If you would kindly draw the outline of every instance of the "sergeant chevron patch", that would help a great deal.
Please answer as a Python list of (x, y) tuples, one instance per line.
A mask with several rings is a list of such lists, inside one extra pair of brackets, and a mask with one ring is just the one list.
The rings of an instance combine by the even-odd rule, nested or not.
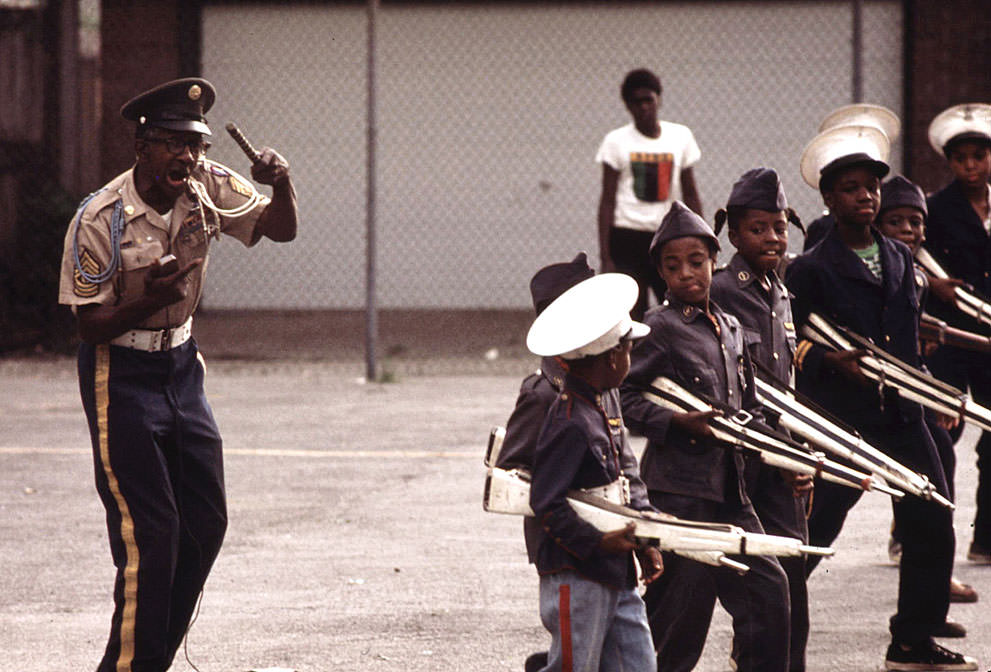
[(82, 276), (81, 270), (90, 275), (98, 275), (102, 270), (102, 266), (91, 254), (88, 250), (84, 248), (79, 258), (79, 265), (74, 269), (73, 276), (73, 286), (74, 292), (78, 297), (89, 298), (96, 296), (99, 290), (99, 285), (88, 281)]

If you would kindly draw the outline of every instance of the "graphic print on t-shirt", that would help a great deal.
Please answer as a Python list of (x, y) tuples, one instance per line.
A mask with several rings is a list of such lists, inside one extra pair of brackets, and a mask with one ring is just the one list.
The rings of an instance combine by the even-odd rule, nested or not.
[(671, 175), (675, 157), (670, 153), (631, 152), (630, 159), (633, 181), (633, 192), (638, 200), (646, 202), (660, 202), (668, 199), (670, 193)]

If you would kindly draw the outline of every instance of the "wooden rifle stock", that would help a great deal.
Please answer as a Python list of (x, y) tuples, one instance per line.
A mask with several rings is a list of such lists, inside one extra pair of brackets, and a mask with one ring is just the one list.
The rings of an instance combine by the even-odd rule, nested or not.
[(975, 333), (949, 326), (946, 322), (924, 313), (919, 323), (919, 335), (922, 340), (978, 352), (991, 352), (991, 338)]

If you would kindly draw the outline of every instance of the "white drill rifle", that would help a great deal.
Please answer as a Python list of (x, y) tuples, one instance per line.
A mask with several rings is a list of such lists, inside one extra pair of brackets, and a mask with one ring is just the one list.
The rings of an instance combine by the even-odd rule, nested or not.
[(856, 466), (878, 475), (888, 483), (908, 493), (927, 500), (935, 501), (951, 510), (955, 507), (952, 503), (936, 491), (935, 487), (926, 476), (913, 471), (871, 445), (862, 438), (857, 431), (833, 416), (806, 397), (775, 377), (766, 367), (757, 363), (756, 391), (758, 400), (766, 407), (778, 415), (781, 426), (833, 455), (846, 459)]
[(804, 337), (837, 351), (867, 350), (867, 354), (858, 359), (859, 366), (864, 375), (878, 383), (879, 388), (890, 387), (897, 390), (900, 396), (947, 415), (953, 416), (991, 432), (991, 411), (973, 401), (968, 395), (956, 388), (899, 360), (860, 335), (813, 312), (801, 332)]
[(723, 413), (709, 419), (708, 424), (716, 439), (727, 444), (740, 447), (757, 453), (762, 461), (770, 466), (816, 477), (853, 488), (882, 493), (900, 499), (904, 493), (887, 485), (880, 476), (861, 472), (836, 462), (760, 422), (750, 412), (730, 408), (723, 404), (705, 399), (686, 390), (665, 377), (658, 377), (642, 394), (647, 400), (660, 406), (679, 412), (705, 412), (717, 410)]
[[(669, 551), (696, 561), (730, 568), (742, 573), (750, 569), (744, 564), (726, 555), (765, 555), (784, 556), (815, 555), (830, 556), (835, 552), (830, 548), (809, 546), (794, 538), (747, 532), (735, 525), (688, 521), (665, 514), (635, 510), (587, 492), (572, 491), (567, 501), (582, 519), (604, 532), (622, 529), (632, 522), (635, 526), (635, 537), (664, 551)], [(491, 433), (486, 461), (488, 467), (482, 506), (487, 512), (534, 516), (529, 504), (530, 488), (530, 473), (521, 469), (504, 470), (493, 466), (505, 430), (496, 427)]]
[[(954, 292), (955, 304), (957, 308), (966, 314), (986, 325), (991, 326), (991, 303), (971, 290), (960, 287), (955, 287)], [(936, 278), (945, 279), (950, 277), (926, 249), (920, 248), (915, 255), (916, 260), (928, 274)]]

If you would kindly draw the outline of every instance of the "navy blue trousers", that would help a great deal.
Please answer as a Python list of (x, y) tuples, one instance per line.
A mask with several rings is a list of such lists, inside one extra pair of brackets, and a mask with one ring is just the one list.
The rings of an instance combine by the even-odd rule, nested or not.
[[(899, 578), (897, 609), (889, 624), (892, 639), (900, 643), (915, 644), (928, 639), (934, 630), (945, 622), (949, 604), (949, 585), (952, 572), (955, 544), (951, 511), (933, 502), (907, 495), (899, 501), (892, 501), (893, 515), (898, 538), (902, 544)], [(912, 469), (929, 476), (942, 494), (948, 495), (947, 484), (936, 446), (921, 416), (915, 422), (891, 423), (858, 428), (866, 440)], [(829, 546), (838, 536), (848, 513), (862, 495), (862, 491), (823, 481), (816, 482), (812, 514), (808, 520), (810, 545)], [(810, 555), (807, 565), (810, 574), (820, 558)], [(928, 465), (921, 462), (921, 453), (929, 454)]]
[[(704, 564), (669, 553), (664, 553), (665, 571), (659, 579), (647, 587), (644, 598), (657, 656), (658, 672), (691, 672), (700, 658), (708, 632), (716, 596), (733, 620), (735, 658), (740, 672), (784, 672), (789, 669), (790, 625), (790, 602), (788, 581), (778, 559), (768, 556), (733, 557), (751, 567), (743, 576), (731, 569)], [(720, 503), (650, 490), (650, 500), (658, 509), (685, 519), (710, 522), (731, 523), (751, 532), (764, 532), (752, 507)]]
[[(942, 345), (928, 360), (929, 367), (937, 377), (962, 390), (969, 390), (974, 400), (985, 407), (991, 406), (991, 355), (958, 349)], [(975, 545), (984, 549), (991, 549), (991, 433), (983, 431), (976, 446), (978, 475), (978, 483), (976, 495), (976, 511), (973, 523), (973, 541)], [(962, 424), (959, 429), (953, 432), (953, 440), (958, 439), (963, 429)]]
[(92, 440), (96, 487), (105, 508), (111, 554), (117, 570), (114, 588), (114, 610), (109, 638), (98, 672), (112, 672), (122, 669), (137, 672), (161, 672), (168, 669), (185, 634), (200, 592), (222, 544), (227, 522), (220, 435), (203, 391), (203, 367), (193, 340), (171, 351), (150, 353), (109, 345), (81, 345), (78, 360), (80, 390)]

